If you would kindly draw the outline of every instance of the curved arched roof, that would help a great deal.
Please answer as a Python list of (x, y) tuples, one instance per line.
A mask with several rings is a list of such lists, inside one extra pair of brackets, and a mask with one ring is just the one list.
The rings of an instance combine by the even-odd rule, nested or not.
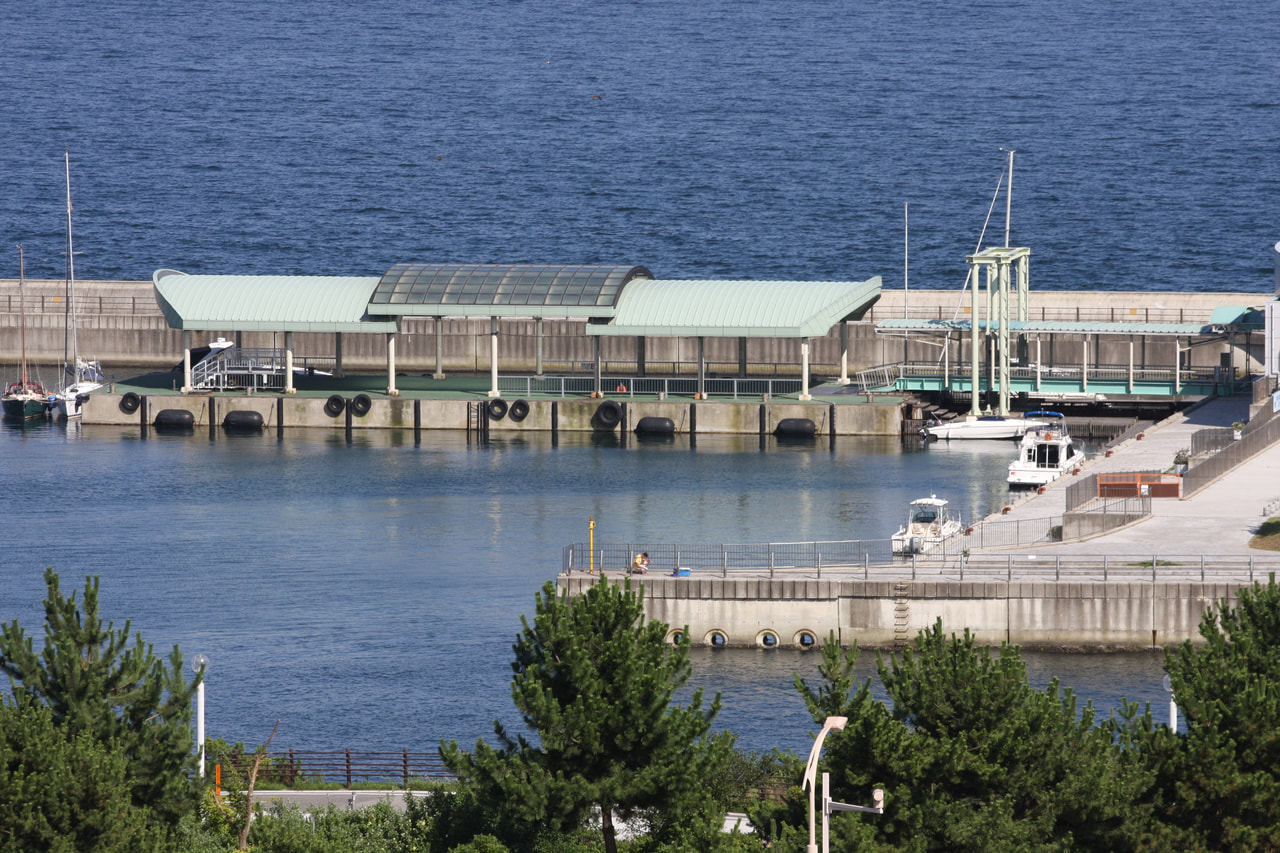
[(401, 263), (393, 266), (381, 277), (370, 301), (370, 310), (402, 316), (499, 315), (611, 316), (624, 287), (632, 280), (653, 278), (651, 272), (641, 265), (578, 265)]

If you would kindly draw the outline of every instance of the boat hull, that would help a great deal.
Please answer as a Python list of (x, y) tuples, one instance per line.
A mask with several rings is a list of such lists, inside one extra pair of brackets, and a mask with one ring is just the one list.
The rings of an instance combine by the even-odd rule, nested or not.
[(961, 440), (1018, 440), (1030, 429), (1036, 429), (1047, 425), (1043, 422), (1012, 418), (991, 417), (934, 425), (923, 428), (922, 432), (927, 438), (944, 441)]
[(36, 419), (46, 417), (47, 407), (45, 398), (25, 397), (7, 397), (2, 400), (3, 415), (5, 419), (21, 421)]

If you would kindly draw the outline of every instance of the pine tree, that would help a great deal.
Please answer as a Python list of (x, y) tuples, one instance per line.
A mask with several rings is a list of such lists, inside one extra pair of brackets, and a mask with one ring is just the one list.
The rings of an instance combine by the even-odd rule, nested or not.
[(134, 809), (143, 810), (161, 826), (172, 826), (198, 806), (201, 791), (194, 779), (195, 763), (191, 728), (192, 702), (199, 676), (189, 683), (183, 679), (181, 654), (175, 646), (166, 665), (138, 635), (130, 646), (130, 621), (120, 631), (98, 615), (98, 578), (87, 578), (82, 600), (61, 593), (58, 574), (51, 569), (45, 572), (47, 595), (45, 602), (45, 641), (40, 653), (16, 619), (0, 628), (0, 670), (8, 675), (16, 709), (44, 706), (55, 728), (71, 741), (87, 738), (125, 759), (121, 782)]
[(495, 722), (497, 749), (480, 740), (472, 753), (463, 753), (455, 743), (442, 744), (442, 754), (450, 769), (476, 789), (479, 799), (500, 811), (508, 825), (555, 833), (573, 830), (584, 822), (593, 808), (599, 811), (605, 853), (617, 851), (614, 817), (644, 819), (658, 839), (715, 831), (720, 817), (706, 785), (732, 753), (732, 735), (707, 736), (719, 706), (719, 696), (704, 710), (699, 690), (685, 707), (671, 705), (674, 693), (689, 678), (688, 639), (674, 645), (666, 644), (667, 625), (644, 620), (640, 594), (603, 580), (576, 598), (558, 597), (553, 583), (546, 584), (538, 597), (534, 623), (522, 618), (523, 630), (514, 647), (512, 697), (528, 728), (538, 733), (537, 744)]
[(1256, 851), (1280, 849), (1280, 589), (1273, 574), (1267, 584), (1240, 589), (1235, 608), (1226, 599), (1205, 614), (1200, 625), (1203, 646), (1186, 642), (1166, 653), (1166, 668), (1187, 729), (1176, 751), (1149, 749), (1161, 761), (1159, 767), (1163, 793), (1161, 816), (1168, 824), (1184, 833), (1178, 841), (1188, 849)]

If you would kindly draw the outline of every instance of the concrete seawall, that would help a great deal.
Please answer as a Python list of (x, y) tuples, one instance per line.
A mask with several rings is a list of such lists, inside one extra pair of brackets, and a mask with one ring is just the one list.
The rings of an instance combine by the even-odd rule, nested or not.
[[(767, 646), (797, 647), (824, 640), (833, 631), (842, 646), (857, 642), (860, 647), (891, 648), (906, 642), (940, 618), (945, 631), (961, 633), (966, 627), (983, 643), (1011, 642), (1030, 649), (1065, 650), (1106, 650), (1139, 649), (1198, 639), (1199, 621), (1207, 609), (1226, 597), (1234, 605), (1236, 592), (1246, 581), (1215, 582), (913, 581), (909, 579), (691, 578), (647, 577), (632, 581), (643, 586), (646, 618), (667, 623), (674, 630), (687, 628), (694, 645)], [(576, 574), (557, 578), (557, 588), (576, 596), (599, 577)]]
[[(670, 417), (678, 434), (744, 434), (769, 433), (785, 418), (808, 418), (814, 422), (817, 435), (898, 435), (901, 427), (901, 405), (895, 404), (832, 405), (826, 402), (800, 403), (777, 403), (717, 401), (619, 401), (623, 416), (615, 429), (632, 429), (641, 417)], [(150, 424), (158, 411), (170, 409), (192, 412), (197, 428), (221, 423), (229, 411), (247, 410), (261, 413), (265, 427), (346, 429), (345, 412), (334, 416), (325, 412), (326, 397), (230, 394), (206, 395), (155, 394), (146, 396), (144, 405), (129, 413), (122, 405), (124, 393), (94, 392), (82, 409), (85, 424), (119, 425)], [(412, 398), (390, 398), (371, 396), (368, 414), (352, 418), (352, 429), (413, 429), (416, 422), (422, 430), (439, 429), (464, 430), (468, 428), (468, 406), (482, 405), (484, 400)], [(557, 400), (529, 399), (529, 415), (519, 422), (508, 416), (489, 423), (491, 433), (516, 433), (527, 431), (601, 432), (596, 416), (602, 400), (567, 398)]]

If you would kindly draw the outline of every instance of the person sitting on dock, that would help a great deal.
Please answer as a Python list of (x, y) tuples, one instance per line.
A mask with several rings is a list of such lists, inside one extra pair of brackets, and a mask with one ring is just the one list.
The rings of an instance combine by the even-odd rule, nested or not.
[(639, 574), (646, 574), (650, 560), (647, 551), (636, 556), (633, 561), (631, 568), (632, 573)]

